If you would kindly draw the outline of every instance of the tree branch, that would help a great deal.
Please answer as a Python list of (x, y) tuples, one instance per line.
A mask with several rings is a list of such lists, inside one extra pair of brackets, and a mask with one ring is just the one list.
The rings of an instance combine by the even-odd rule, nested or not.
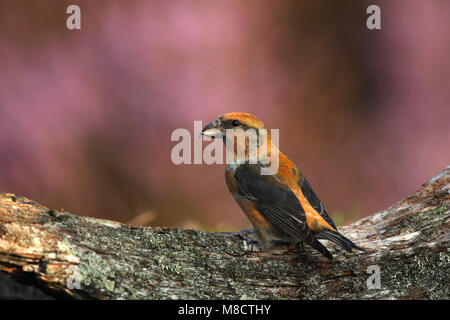
[[(341, 228), (341, 232), (359, 245), (368, 249), (368, 253), (345, 253), (330, 242), (325, 243), (335, 257), (331, 262), (307, 247), (284, 246), (253, 253), (242, 238), (222, 233), (211, 233), (195, 230), (138, 227), (51, 210), (25, 198), (11, 194), (0, 194), (0, 271), (9, 274), (16, 280), (42, 289), (54, 297), (108, 299), (302, 299), (448, 299), (449, 262), (450, 165), (437, 176), (424, 184), (415, 194), (385, 210)], [(378, 266), (380, 271), (380, 289), (368, 289), (367, 282), (369, 277), (368, 266)]]

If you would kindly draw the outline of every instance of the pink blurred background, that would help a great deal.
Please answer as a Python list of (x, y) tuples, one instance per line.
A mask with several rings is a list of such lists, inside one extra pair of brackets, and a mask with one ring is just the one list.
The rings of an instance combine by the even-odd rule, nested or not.
[[(331, 214), (340, 225), (385, 208), (414, 192), (422, 183), (450, 164), (450, 1), (377, 1), (382, 13), (382, 30), (370, 31), (366, 27), (368, 1), (263, 1), (259, 0), (169, 1), (0, 1), (0, 191), (20, 194), (52, 208), (126, 222), (147, 212), (149, 225), (172, 226), (218, 231), (249, 228), (248, 222), (226, 189), (223, 165), (173, 165), (170, 158), (171, 149), (176, 143), (169, 140), (175, 128), (193, 129), (193, 120), (202, 120), (204, 124), (229, 111), (253, 112), (270, 127), (280, 129), (280, 147), (302, 170)], [(66, 7), (77, 3), (81, 8), (81, 30), (69, 31), (66, 27)]]

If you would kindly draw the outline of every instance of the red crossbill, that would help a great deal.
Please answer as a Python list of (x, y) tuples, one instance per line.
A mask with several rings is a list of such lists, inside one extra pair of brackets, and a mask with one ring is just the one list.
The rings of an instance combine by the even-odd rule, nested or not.
[[(366, 251), (338, 232), (336, 225), (330, 217), (319, 199), (308, 182), (293, 162), (279, 150), (271, 140), (270, 132), (257, 142), (257, 152), (252, 154), (249, 148), (249, 139), (244, 138), (245, 144), (234, 143), (236, 139), (251, 128), (257, 133), (268, 130), (264, 124), (255, 116), (245, 113), (234, 112), (222, 115), (217, 120), (210, 123), (202, 130), (202, 135), (213, 137), (222, 137), (225, 144), (231, 144), (226, 134), (233, 133), (232, 150), (236, 155), (240, 148), (246, 152), (245, 161), (228, 163), (226, 169), (225, 178), (229, 190), (250, 221), (253, 226), (259, 245), (264, 248), (273, 246), (279, 243), (306, 243), (329, 259), (333, 259), (331, 253), (316, 239), (326, 239), (335, 243), (350, 253), (353, 248)], [(278, 162), (277, 171), (272, 174), (262, 174), (261, 169), (268, 167), (259, 160), (251, 157), (260, 156), (259, 149), (264, 146), (266, 150), (275, 150)]]

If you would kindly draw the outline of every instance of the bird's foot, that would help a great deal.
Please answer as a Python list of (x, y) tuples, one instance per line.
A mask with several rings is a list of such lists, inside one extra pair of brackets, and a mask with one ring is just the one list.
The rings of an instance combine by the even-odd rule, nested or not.
[(299, 245), (300, 250), (303, 252), (305, 251), (304, 243), (302, 242), (300, 242)]
[(258, 241), (251, 237), (252, 236), (256, 238), (256, 235), (254, 231), (250, 230), (242, 230), (238, 232), (226, 232), (226, 234), (234, 236), (238, 236), (244, 240), (244, 250), (247, 251), (253, 252), (262, 250), (262, 249), (259, 245)]
[(303, 262), (305, 263), (312, 264), (316, 263), (316, 262), (311, 256), (307, 249), (305, 247), (304, 242), (299, 242), (298, 244), (298, 248), (300, 252), (300, 256)]

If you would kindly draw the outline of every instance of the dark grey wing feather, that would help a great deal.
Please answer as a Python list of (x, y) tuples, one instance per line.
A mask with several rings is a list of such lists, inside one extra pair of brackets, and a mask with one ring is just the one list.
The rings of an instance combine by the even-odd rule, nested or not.
[(328, 214), (323, 205), (313, 190), (306, 178), (302, 177), (299, 182), (298, 184), (300, 187), (303, 194), (307, 199), (311, 205), (322, 217), (329, 224), (336, 230), (337, 230), (337, 228), (330, 216)]
[(336, 231), (326, 230), (314, 234), (315, 238), (320, 239), (326, 239), (331, 241), (337, 244), (347, 251), (351, 253), (353, 248), (357, 249), (361, 251), (365, 251), (365, 249), (356, 245), (350, 240), (338, 232), (337, 233), (337, 228), (331, 218), (328, 214), (323, 205), (320, 201), (307, 180), (303, 177), (299, 180), (299, 185), (304, 195), (308, 200), (314, 209), (323, 217), (325, 221), (329, 223)]
[(285, 186), (279, 183), (274, 177), (269, 175), (265, 176), (259, 175), (259, 168), (255, 165), (245, 164), (236, 169), (234, 176), (237, 182), (238, 188), (238, 192), (241, 196), (250, 200), (254, 203), (256, 208), (271, 224), (279, 230), (288, 234), (293, 238), (299, 241), (303, 241), (312, 234), (306, 223), (306, 217), (300, 203), (293, 192)]
[(329, 259), (332, 259), (332, 255), (315, 237), (312, 231), (308, 228), (304, 211), (299, 201), (293, 192), (287, 187), (276, 180), (273, 176), (267, 175), (262, 176), (259, 171), (260, 169), (257, 165), (243, 164), (238, 167), (233, 175), (237, 183), (237, 191), (239, 195), (253, 202), (256, 208), (271, 224), (276, 230), (280, 234), (288, 235), (291, 239), (304, 242), (311, 246)]

